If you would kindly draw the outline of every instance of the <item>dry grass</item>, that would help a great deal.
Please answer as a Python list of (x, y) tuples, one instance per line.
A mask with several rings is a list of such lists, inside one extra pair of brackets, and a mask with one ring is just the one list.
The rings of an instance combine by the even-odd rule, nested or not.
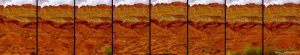
[(52, 6), (48, 7), (39, 8), (38, 15), (40, 16), (37, 16), (43, 19), (55, 22), (60, 24), (68, 22), (73, 22), (74, 18), (74, 17), (73, 13), (74, 15), (73, 7), (71, 6), (61, 6), (57, 7)]
[(247, 4), (249, 5), (239, 6), (235, 6), (227, 7), (227, 15), (226, 13), (227, 17), (227, 22), (231, 23), (240, 22), (249, 22), (260, 23), (262, 22), (261, 18), (262, 20), (262, 7), (259, 5), (251, 4)]
[(300, 24), (300, 10), (299, 6), (300, 7), (299, 5), (291, 4), (287, 4), (283, 6), (278, 5), (270, 6), (266, 8), (265, 9), (265, 22), (269, 23), (274, 22), (287, 22), (289, 21), (294, 22)]
[[(152, 6), (151, 14), (152, 12), (151, 16), (152, 14), (151, 18), (152, 17), (151, 19), (162, 20), (175, 20), (173, 19), (177, 20), (178, 18), (179, 17), (174, 17), (175, 16), (182, 16), (186, 17), (187, 16), (186, 14), (187, 10), (186, 10), (187, 8), (185, 4), (183, 3), (173, 3), (171, 4), (158, 4), (154, 6)], [(186, 19), (184, 18), (183, 18), (184, 20)], [(172, 18), (173, 16), (174, 18)]]
[(109, 6), (104, 5), (102, 6), (85, 6), (78, 8), (77, 6), (76, 11), (76, 18), (80, 19), (81, 20), (85, 20), (89, 22), (99, 23), (104, 22), (110, 22), (111, 18), (112, 18), (111, 15), (112, 10), (111, 9)]
[(149, 16), (149, 12), (148, 14), (149, 10), (148, 5), (140, 4), (135, 4), (137, 5), (133, 5), (127, 6), (129, 5), (122, 5), (117, 7), (113, 7), (115, 8), (114, 11), (114, 20), (122, 20), (124, 22), (135, 22), (133, 23), (142, 21), (144, 22), (148, 22)]
[(15, 20), (19, 20), (17, 21), (27, 23), (30, 22), (34, 22), (35, 20), (36, 14), (36, 10), (34, 6), (26, 6), (28, 7), (22, 6), (9, 6), (5, 8), (1, 7), (3, 8), (0, 8), (0, 15), (3, 16), (4, 16), (10, 19)]
[(206, 22), (215, 21), (215, 19), (219, 20), (220, 21), (224, 21), (224, 5), (218, 4), (210, 4), (209, 6), (207, 5), (194, 5), (194, 6), (189, 8), (189, 19), (192, 21), (198, 22), (199, 21)]

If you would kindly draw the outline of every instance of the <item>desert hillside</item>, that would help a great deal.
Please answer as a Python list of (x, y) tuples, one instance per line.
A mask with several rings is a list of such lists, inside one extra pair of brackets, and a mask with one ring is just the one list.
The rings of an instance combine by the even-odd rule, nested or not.
[[(167, 4), (167, 3), (158, 4), (151, 6), (151, 11), (149, 9), (149, 5), (140, 4), (115, 6), (113, 11), (111, 6), (105, 5), (89, 6), (75, 7), (75, 11), (73, 6), (66, 5), (56, 6), (47, 6), (38, 8), (38, 16), (36, 16), (36, 6), (30, 5), (0, 7), (0, 55), (23, 54), (34, 54), (36, 47), (36, 33), (38, 32), (38, 44), (39, 54), (44, 55), (50, 54), (51, 55), (56, 55), (60, 54), (71, 55), (74, 50), (74, 32), (76, 29), (76, 54), (104, 54), (111, 53), (112, 48), (114, 48), (114, 54), (149, 54), (149, 39), (151, 42), (151, 54), (167, 54), (184, 55), (185, 53), (187, 43), (189, 44), (189, 54), (202, 55), (200, 54), (223, 55), (224, 53), (239, 54), (244, 54), (248, 50), (253, 54), (262, 52), (262, 29), (264, 32), (264, 47), (265, 49), (264, 54), (270, 55), (275, 54), (285, 54), (283, 53), (275, 53), (279, 51), (290, 52), (297, 52), (295, 54), (299, 54), (300, 48), (300, 24), (300, 4), (271, 5), (265, 8), (263, 15), (262, 6), (256, 4), (238, 5), (227, 7), (226, 20), (225, 20), (224, 5), (220, 4), (196, 5), (187, 7), (185, 3), (177, 2)], [(36, 32), (36, 23), (38, 23), (38, 30)], [(226, 52), (224, 46), (225, 40), (226, 38)], [(110, 47), (113, 40), (114, 44), (114, 47)], [(226, 25), (226, 37), (224, 39), (225, 32), (225, 26)], [(187, 33), (189, 39), (186, 43)], [(262, 28), (262, 22), (264, 22), (264, 28)], [(149, 12), (152, 14), (150, 19)], [(148, 38), (151, 34), (151, 40)], [(112, 17), (112, 10), (114, 14)], [(76, 13), (74, 17), (74, 11)], [(112, 40), (112, 36), (115, 38)]]
[(224, 20), (225, 16), (224, 12), (225, 12), (223, 4), (216, 4), (212, 3), (214, 4), (203, 5), (199, 4), (200, 5), (194, 5), (189, 7), (189, 24), (188, 28), (189, 34), (188, 39), (189, 37), (189, 54), (196, 55), (210, 54), (213, 55), (224, 55), (225, 51), (224, 44), (224, 36), (225, 32), (224, 27)]
[(76, 7), (76, 15), (75, 13), (76, 19), (76, 54), (82, 55), (89, 54), (93, 55), (94, 54), (100, 55), (105, 54), (109, 54), (107, 53), (111, 52), (112, 46), (111, 48), (112, 36), (112, 22), (112, 18), (111, 14), (112, 10), (111, 11), (111, 6), (105, 5), (99, 5), (95, 6), (86, 6)]
[(114, 31), (114, 54), (121, 55), (133, 55), (137, 54), (138, 55), (147, 54), (149, 51), (149, 31), (149, 9), (148, 5), (142, 4), (136, 4), (134, 5), (126, 5), (114, 6), (114, 15), (113, 13), (114, 19), (113, 27)]
[(22, 6), (8, 6), (5, 8), (2, 6), (0, 6), (0, 54), (3, 55), (20, 54), (35, 54), (36, 44), (36, 11), (35, 6), (29, 5), (24, 5)]
[[(290, 54), (298, 55), (300, 54), (300, 41), (298, 41), (300, 36), (300, 5), (298, 4), (286, 4), (282, 5), (272, 5), (265, 8), (264, 17), (265, 19), (264, 23), (265, 21), (264, 36), (265, 34), (264, 43), (265, 49), (269, 50), (273, 50), (278, 52), (279, 51), (281, 50), (285, 52), (293, 52)], [(265, 53), (270, 54), (274, 54), (274, 52), (266, 51), (265, 52)], [(290, 53), (279, 53), (282, 54), (288, 54)]]
[(186, 16), (187, 11), (186, 8), (187, 10), (186, 4), (181, 2), (171, 2), (173, 3), (165, 4), (166, 3), (158, 4), (152, 6), (151, 13), (151, 48), (151, 53), (154, 54), (163, 54), (167, 53), (172, 54), (182, 55), (186, 53), (186, 46), (187, 26), (186, 22), (187, 14)]
[(37, 53), (44, 55), (48, 54), (53, 55), (61, 54), (65, 55), (69, 55), (73, 53), (74, 41), (74, 17), (73, 12), (74, 14), (73, 6), (65, 5), (62, 5), (58, 6), (48, 6), (42, 7), (44, 8), (39, 7), (38, 12), (38, 44), (39, 52)]
[(247, 50), (243, 50), (246, 48), (250, 48), (249, 52), (250, 51), (255, 50), (255, 52), (251, 52), (251, 54), (260, 53), (261, 53), (262, 43), (262, 6), (257, 4), (249, 4), (245, 5), (238, 5), (227, 7), (227, 13), (226, 22), (227, 20), (226, 26), (227, 24), (226, 30), (227, 28), (226, 32), (227, 36), (226, 37), (226, 44), (227, 52), (230, 52), (234, 54), (237, 53), (246, 54)]

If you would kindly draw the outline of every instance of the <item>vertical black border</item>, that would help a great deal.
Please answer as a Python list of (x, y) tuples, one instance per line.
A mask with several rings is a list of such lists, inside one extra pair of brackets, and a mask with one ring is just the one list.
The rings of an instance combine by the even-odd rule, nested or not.
[(262, 40), (262, 53), (260, 54), (264, 55), (264, 8), (265, 10), (264, 4), (264, 0), (262, 0), (262, 5), (261, 3), (262, 11), (262, 38), (261, 36)]
[(148, 3), (149, 9), (148, 14), (149, 12), (148, 16), (149, 14), (149, 21), (148, 19), (149, 23), (149, 49), (148, 52), (149, 50), (149, 55), (151, 55), (151, 42), (152, 44), (151, 39), (151, 17), (152, 19), (151, 15), (152, 17), (151, 12), (152, 7), (151, 0), (148, 1), (149, 5)]
[(226, 45), (226, 40), (227, 34), (226, 33), (227, 29), (226, 31), (227, 25), (227, 3), (226, 5), (227, 1), (225, 0), (224, 1), (224, 14), (225, 12), (224, 17), (224, 32), (225, 30), (224, 35), (224, 48), (225, 52), (224, 50), (224, 55), (226, 55), (227, 50)]
[(73, 20), (74, 24), (74, 31), (73, 29), (74, 33), (74, 41), (73, 39), (74, 43), (73, 50), (73, 54), (71, 55), (76, 55), (76, 3), (75, 5), (76, 1), (77, 0), (73, 0), (74, 2), (73, 7), (74, 11), (73, 9), (74, 21)]
[(38, 0), (36, 0), (36, 44), (35, 55), (38, 55), (38, 22), (39, 24), (38, 19), (38, 11), (39, 9), (38, 4)]
[(114, 45), (113, 47), (114, 43), (114, 40), (113, 42), (114, 38), (113, 35), (114, 37), (114, 25), (113, 27), (114, 19), (114, 6), (113, 2), (115, 1), (111, 0), (111, 10), (112, 18), (111, 22), (113, 23), (111, 23), (112, 29), (111, 30), (112, 34), (111, 32), (112, 36), (111, 38), (112, 38), (111, 42), (112, 40), (111, 44), (112, 43), (111, 47), (112, 49), (112, 55), (114, 55)]
[(188, 25), (190, 24), (188, 24), (189, 18), (189, 13), (188, 15), (189, 11), (189, 0), (186, 0), (186, 16), (187, 14), (186, 19), (186, 30), (187, 28), (186, 32), (187, 30), (186, 34), (187, 32), (186, 37), (186, 55), (190, 55), (189, 54), (188, 48), (189, 49), (188, 42), (188, 38), (189, 34), (188, 36), (189, 32), (188, 29), (189, 31), (188, 27), (189, 29)]

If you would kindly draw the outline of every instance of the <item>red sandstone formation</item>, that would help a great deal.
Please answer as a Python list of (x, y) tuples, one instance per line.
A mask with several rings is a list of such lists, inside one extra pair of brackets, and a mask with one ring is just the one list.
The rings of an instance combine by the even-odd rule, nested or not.
[[(185, 54), (186, 45), (186, 26), (188, 26), (189, 33), (189, 54), (224, 54), (224, 25), (227, 25), (226, 29), (227, 39), (226, 37), (227, 47), (230, 51), (244, 52), (241, 50), (247, 45), (251, 45), (254, 47), (261, 47), (262, 23), (261, 5), (256, 5), (252, 4), (248, 5), (227, 7), (227, 23), (224, 23), (224, 6), (219, 4), (199, 5), (191, 6), (189, 12), (189, 25), (186, 24), (186, 8), (184, 3), (173, 3), (169, 4), (160, 4), (152, 6), (151, 31), (151, 54), (158, 54), (168, 53), (173, 54)], [(146, 54), (149, 46), (149, 28), (148, 5), (137, 4), (132, 6), (127, 5), (116, 7), (114, 22), (111, 22), (111, 7), (106, 5), (90, 6), (84, 6), (76, 9), (77, 14), (76, 15), (76, 54), (105, 54), (105, 51), (110, 48), (114, 48), (114, 54)], [(36, 24), (35, 7), (36, 6), (25, 5), (21, 6), (9, 6), (5, 8), (0, 7), (0, 54), (31, 54), (35, 53)], [(38, 25), (38, 34), (39, 54), (55, 54), (53, 55), (62, 54), (72, 54), (74, 45), (74, 25), (73, 6), (57, 6), (59, 7), (49, 6), (50, 7), (39, 8)], [(300, 45), (299, 38), (300, 34), (299, 13), (296, 12), (300, 9), (298, 5), (294, 4), (287, 4), (283, 5), (272, 5), (265, 8), (264, 40), (266, 49), (271, 46), (275, 46), (274, 49), (285, 49), (292, 48), (294, 52), (299, 52)], [(114, 47), (111, 47), (112, 28), (111, 23), (114, 23)], [(141, 11), (135, 13), (125, 12), (117, 9), (122, 9), (132, 11)], [(176, 8), (179, 10), (173, 10), (174, 13), (165, 10), (171, 10)], [(6, 10), (15, 10), (9, 12)], [(89, 11), (91, 10), (96, 10), (93, 12)], [(19, 12), (22, 14), (15, 14)], [(138, 15), (131, 15), (137, 13)], [(90, 16), (83, 16), (87, 14)], [(31, 14), (29, 15), (23, 15), (25, 14)], [(31, 11), (24, 11), (29, 10)]]

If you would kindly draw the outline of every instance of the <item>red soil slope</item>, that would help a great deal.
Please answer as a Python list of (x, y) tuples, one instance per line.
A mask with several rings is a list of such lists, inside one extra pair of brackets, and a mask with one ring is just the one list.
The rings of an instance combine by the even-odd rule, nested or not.
[[(283, 50), (285, 50), (285, 52), (295, 52), (293, 53), (289, 53), (293, 55), (298, 55), (300, 54), (299, 50), (300, 50), (300, 30), (300, 5), (298, 4), (286, 4), (284, 5), (273, 5), (266, 7), (265, 12), (265, 35), (264, 33), (265, 37), (264, 41), (265, 43), (265, 49)], [(279, 54), (287, 54), (285, 53), (276, 53)], [(269, 51), (264, 51), (267, 52)]]
[(147, 54), (149, 46), (149, 18), (148, 11), (149, 13), (148, 5), (140, 4), (136, 4), (134, 5), (123, 5), (116, 7), (114, 7), (114, 41), (114, 54), (121, 55), (143, 54)]
[(154, 54), (161, 54), (166, 53), (173, 54), (182, 55), (186, 54), (186, 42), (187, 32), (186, 15), (187, 12), (186, 9), (187, 8), (185, 4), (186, 3), (174, 2), (170, 4), (158, 4), (154, 6), (152, 6), (151, 15), (152, 13), (151, 20), (151, 53)]
[(35, 54), (36, 44), (36, 31), (35, 10), (36, 12), (35, 6), (29, 5), (24, 5), (22, 6), (8, 6), (5, 8), (2, 6), (0, 6), (0, 55), (15, 55), (13, 54), (22, 55), (26, 55)]
[(190, 7), (189, 8), (189, 54), (196, 55), (202, 55), (206, 54), (217, 55), (224, 55), (225, 50), (224, 45), (224, 36), (225, 32), (224, 27), (224, 17), (225, 19), (224, 12), (224, 5), (220, 4), (210, 4), (206, 5), (194, 5)]
[(240, 5), (227, 7), (227, 17), (226, 22), (227, 20), (226, 26), (227, 24), (226, 30), (227, 28), (226, 47), (228, 51), (230, 51), (234, 52), (235, 51), (243, 53), (244, 52), (243, 50), (246, 46), (250, 46), (254, 48), (261, 48), (258, 50), (261, 50), (262, 44), (262, 9), (261, 5), (252, 4), (249, 4), (245, 5)]
[(61, 6), (49, 6), (41, 8), (39, 8), (38, 13), (38, 34), (38, 42), (39, 54), (44, 55), (48, 54), (53, 55), (70, 55), (73, 53), (74, 41), (74, 22), (73, 7), (71, 6), (63, 5)]
[(81, 8), (76, 7), (76, 54), (81, 55), (91, 54), (91, 55), (95, 54), (100, 55), (107, 54), (104, 52), (108, 51), (112, 51), (107, 49), (111, 49), (112, 34), (111, 29), (112, 31), (111, 23), (112, 25), (111, 18), (111, 7), (106, 5), (98, 5), (96, 6), (85, 6), (79, 7)]
[[(185, 3), (172, 3), (170, 4), (160, 4), (152, 6), (151, 31), (151, 46), (152, 54), (161, 54), (165, 53), (176, 54), (185, 54), (186, 44), (186, 11)], [(213, 4), (208, 5), (196, 5), (190, 8), (189, 15), (190, 13), (188, 26), (189, 32), (189, 54), (212, 54), (221, 55), (225, 52), (223, 47), (224, 26), (223, 5)], [(35, 53), (36, 22), (35, 17), (35, 6), (25, 5), (23, 6), (9, 6), (5, 8), (0, 7), (0, 54), (31, 54)], [(62, 6), (54, 7), (50, 6), (50, 7), (39, 8), (38, 24), (39, 46), (39, 54), (44, 55), (48, 54), (59, 55), (69, 55), (73, 53), (74, 29), (73, 6)], [(128, 6), (121, 6), (115, 10), (114, 29), (114, 44), (115, 54), (148, 54), (149, 28), (150, 27), (148, 18), (148, 6), (139, 4), (140, 5)], [(85, 6), (80, 8), (76, 8), (77, 13), (76, 24), (76, 54), (105, 54), (106, 49), (111, 47), (111, 21), (110, 12), (111, 10), (109, 6), (101, 5), (97, 6)], [(268, 6), (265, 11), (265, 26), (264, 30), (265, 32), (264, 44), (266, 49), (265, 53), (269, 54), (267, 49), (271, 48), (276, 50), (281, 49), (293, 49), (286, 52), (296, 52), (295, 54), (299, 53), (299, 48), (300, 42), (298, 41), (300, 36), (300, 30), (299, 5), (291, 4), (286, 4), (284, 5), (276, 5)], [(260, 5), (248, 4), (250, 5), (227, 7), (227, 28), (226, 48), (231, 51), (243, 52), (242, 49), (247, 45), (252, 45), (252, 47), (261, 47), (262, 24), (261, 7)], [(138, 12), (128, 12), (117, 9), (122, 9), (130, 11), (140, 11)], [(87, 12), (91, 10), (100, 10), (93, 12)], [(197, 11), (196, 9), (202, 10), (201, 11)], [(199, 9), (201, 8), (208, 8), (206, 9)], [(198, 12), (202, 14), (197, 15)], [(7, 12), (12, 11), (14, 12)]]

